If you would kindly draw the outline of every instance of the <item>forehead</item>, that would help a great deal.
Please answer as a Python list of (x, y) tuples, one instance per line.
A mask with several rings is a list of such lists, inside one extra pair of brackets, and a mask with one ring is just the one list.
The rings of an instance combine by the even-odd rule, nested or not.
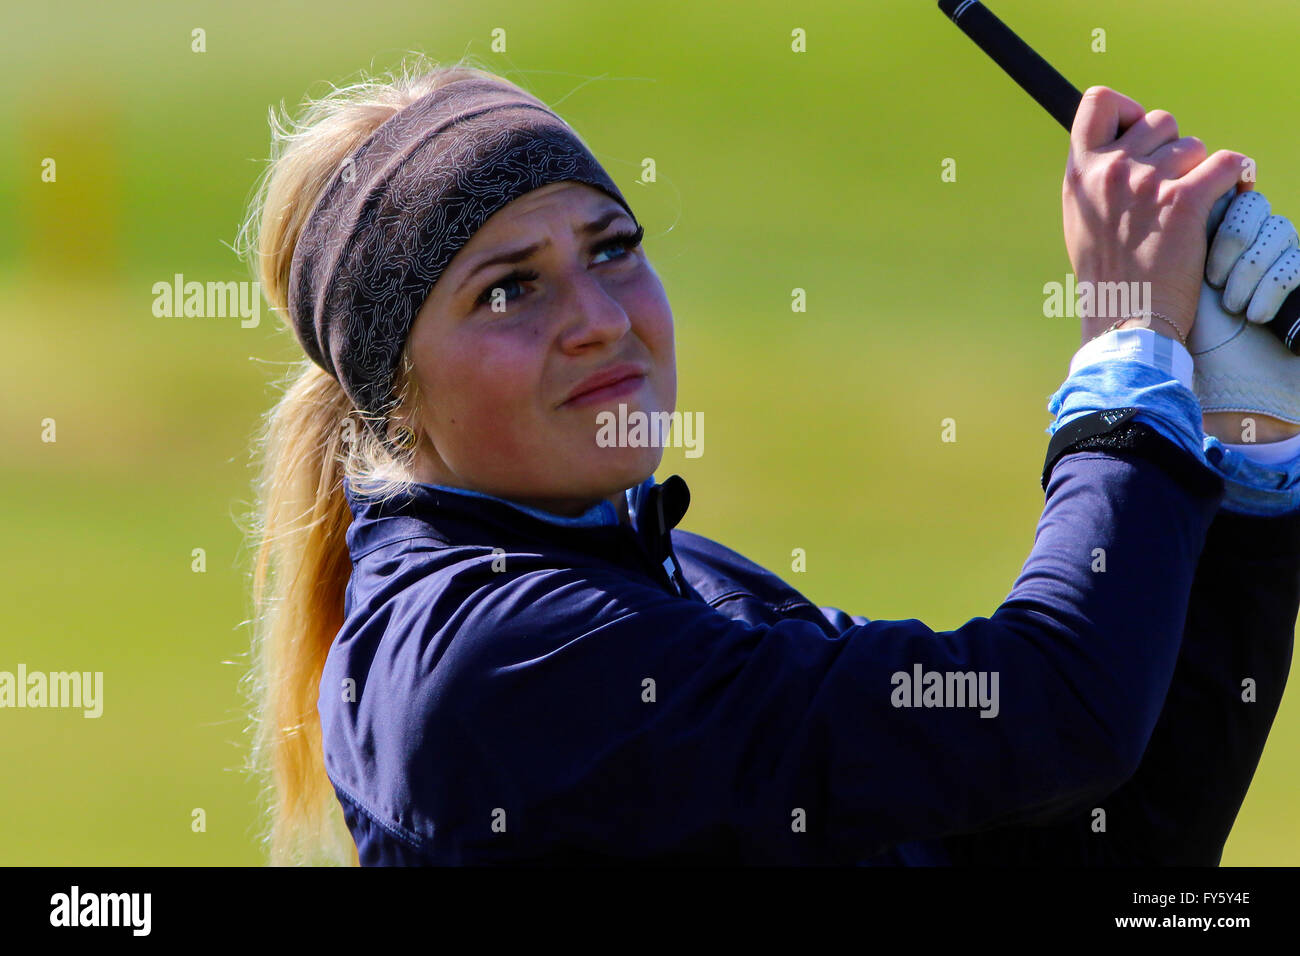
[(478, 247), (492, 242), (495, 238), (505, 236), (530, 221), (553, 217), (561, 219), (580, 219), (584, 222), (594, 214), (609, 206), (618, 206), (617, 202), (605, 192), (583, 183), (568, 181), (548, 184), (516, 198), (496, 212), (474, 234), (464, 248)]

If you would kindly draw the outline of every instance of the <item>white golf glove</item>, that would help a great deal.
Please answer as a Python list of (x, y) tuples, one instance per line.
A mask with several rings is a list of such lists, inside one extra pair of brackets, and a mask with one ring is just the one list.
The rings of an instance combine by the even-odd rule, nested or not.
[(1268, 200), (1257, 191), (1246, 191), (1216, 205), (1208, 227), (1216, 230), (1211, 241), (1195, 322), (1186, 345), (1194, 360), (1193, 387), (1204, 412), (1263, 413), (1294, 424), (1300, 424), (1300, 357), (1291, 353), (1274, 334), (1258, 324), (1270, 322), (1290, 292), (1300, 286), (1300, 236), (1287, 218), (1271, 214)]

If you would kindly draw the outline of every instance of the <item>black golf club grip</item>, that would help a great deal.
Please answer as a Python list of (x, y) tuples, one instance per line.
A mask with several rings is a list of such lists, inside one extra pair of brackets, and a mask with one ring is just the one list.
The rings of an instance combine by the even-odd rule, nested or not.
[(981, 3), (976, 0), (939, 0), (939, 7), (959, 28), (1069, 132), (1082, 98), (1082, 93)]
[[(1071, 129), (1083, 94), (989, 10), (980, 0), (938, 0), (939, 9), (1037, 102), (1069, 133)], [(1294, 354), (1300, 355), (1300, 288), (1288, 295), (1273, 319), (1264, 325)]]

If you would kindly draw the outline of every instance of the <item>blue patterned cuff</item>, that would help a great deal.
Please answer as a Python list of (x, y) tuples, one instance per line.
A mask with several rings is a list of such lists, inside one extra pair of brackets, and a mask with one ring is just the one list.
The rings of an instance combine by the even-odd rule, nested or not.
[(1184, 346), (1149, 329), (1117, 329), (1091, 340), (1074, 355), (1066, 381), (1049, 399), (1048, 410), (1056, 419), (1046, 430), (1050, 435), (1072, 419), (1103, 409), (1130, 406), (1139, 408), (1133, 420), (1145, 423), (1208, 466), (1203, 444), (1202, 415), (1199, 401), (1192, 390), (1192, 359)]
[(1224, 476), (1225, 492), (1221, 507), (1230, 511), (1259, 516), (1275, 516), (1300, 510), (1300, 435), (1285, 441), (1250, 445), (1221, 442), (1217, 437), (1204, 435), (1200, 403), (1192, 390), (1192, 358), (1186, 347), (1148, 328), (1113, 330), (1086, 343), (1072, 358), (1068, 378), (1049, 399), (1048, 410), (1056, 418), (1046, 430), (1050, 435), (1076, 417), (1103, 409), (1130, 406), (1139, 408), (1133, 419), (1148, 425)]
[(1257, 516), (1277, 516), (1300, 510), (1300, 435), (1284, 441), (1262, 444), (1256, 447), (1221, 442), (1217, 437), (1208, 435), (1203, 438), (1206, 458), (1225, 478), (1225, 494), (1221, 507), (1226, 510)]

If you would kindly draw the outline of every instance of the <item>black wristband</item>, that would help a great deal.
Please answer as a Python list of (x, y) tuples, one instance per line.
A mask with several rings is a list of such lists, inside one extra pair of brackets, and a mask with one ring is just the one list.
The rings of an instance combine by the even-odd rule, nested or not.
[(1046, 491), (1051, 472), (1058, 460), (1066, 454), (1083, 451), (1102, 451), (1118, 455), (1132, 454), (1154, 462), (1194, 493), (1207, 496), (1223, 493), (1224, 478), (1163, 435), (1144, 423), (1131, 420), (1138, 410), (1133, 406), (1095, 412), (1083, 415), (1057, 430), (1050, 441), (1041, 479), (1042, 488)]

